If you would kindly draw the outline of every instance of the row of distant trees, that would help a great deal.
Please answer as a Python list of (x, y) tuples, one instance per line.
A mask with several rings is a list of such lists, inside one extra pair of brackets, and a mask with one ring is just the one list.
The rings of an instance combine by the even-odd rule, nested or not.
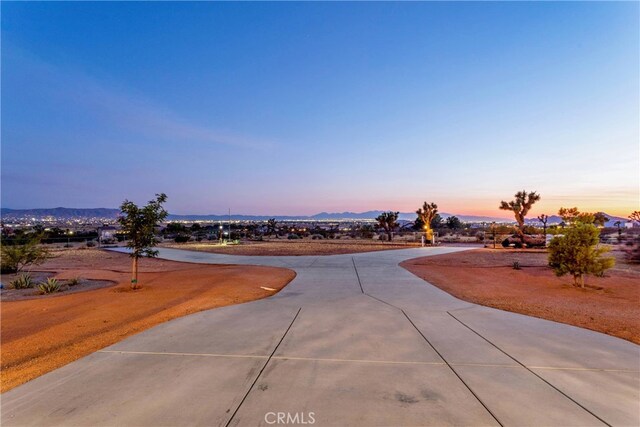
[[(549, 265), (558, 276), (568, 274), (572, 276), (575, 284), (584, 287), (584, 277), (589, 274), (601, 275), (615, 264), (614, 258), (604, 256), (610, 249), (599, 244), (600, 227), (610, 220), (602, 213), (580, 212), (577, 207), (568, 208), (560, 207), (558, 214), (562, 219), (562, 233), (553, 238), (549, 246)], [(500, 201), (499, 209), (512, 212), (516, 221), (515, 232), (520, 243), (518, 247), (527, 246), (527, 226), (525, 220), (533, 205), (541, 199), (540, 193), (523, 191), (516, 192), (512, 201)], [(436, 204), (424, 202), (422, 207), (417, 210), (416, 228), (424, 230), (428, 241), (433, 241), (434, 222), (441, 223)], [(376, 218), (378, 224), (386, 233), (389, 241), (393, 240), (393, 231), (398, 225), (397, 221), (399, 212), (389, 211), (383, 213)], [(638, 241), (631, 243), (627, 253), (632, 261), (640, 262), (640, 237)], [(548, 215), (542, 213), (537, 218), (543, 226), (543, 235), (547, 234)], [(459, 218), (449, 217), (447, 223), (450, 228), (456, 228), (460, 226)], [(640, 222), (640, 211), (635, 211), (629, 216), (629, 220)], [(617, 221), (616, 225), (620, 233), (621, 222)]]
[[(612, 258), (602, 256), (607, 252), (606, 248), (598, 246), (600, 229), (596, 226), (608, 220), (601, 215), (581, 212), (576, 208), (561, 208), (559, 214), (567, 225), (566, 231), (552, 240), (549, 249), (549, 264), (558, 275), (571, 274), (575, 283), (584, 286), (584, 276), (588, 274), (603, 275), (605, 270), (612, 267), (614, 263)], [(159, 252), (153, 248), (158, 243), (155, 230), (166, 218), (168, 213), (163, 206), (167, 199), (166, 194), (160, 193), (145, 206), (140, 207), (126, 199), (120, 207), (122, 215), (117, 219), (128, 238), (127, 242), (132, 260), (131, 289), (138, 289), (138, 262), (141, 257), (155, 257)], [(24, 241), (1, 245), (2, 273), (19, 271), (27, 265), (42, 263), (50, 256), (49, 252), (39, 244), (41, 236), (37, 234), (32, 237), (24, 236)], [(525, 230), (525, 217), (532, 207), (541, 197), (535, 192), (518, 191), (511, 202), (501, 201), (499, 208), (513, 212), (516, 220), (516, 233), (524, 242)], [(432, 241), (434, 221), (438, 221), (438, 206), (434, 203), (425, 202), (417, 211), (416, 226), (423, 229), (428, 240)], [(392, 232), (397, 226), (398, 212), (389, 211), (383, 213), (376, 218), (380, 227), (387, 233), (388, 239), (392, 240)], [(267, 232), (276, 233), (277, 222), (273, 218), (267, 222)], [(628, 217), (634, 221), (640, 221), (640, 211), (635, 211)], [(636, 261), (640, 261), (640, 245), (636, 244), (634, 255)], [(447, 220), (452, 229), (458, 226), (457, 219)], [(547, 216), (542, 214), (538, 218), (546, 228)]]

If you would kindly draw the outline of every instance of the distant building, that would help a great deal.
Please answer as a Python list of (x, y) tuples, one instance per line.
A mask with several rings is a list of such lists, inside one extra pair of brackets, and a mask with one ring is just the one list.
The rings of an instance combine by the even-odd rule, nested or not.
[(116, 236), (117, 228), (112, 226), (103, 226), (98, 228), (98, 239), (100, 243), (111, 243), (116, 241)]

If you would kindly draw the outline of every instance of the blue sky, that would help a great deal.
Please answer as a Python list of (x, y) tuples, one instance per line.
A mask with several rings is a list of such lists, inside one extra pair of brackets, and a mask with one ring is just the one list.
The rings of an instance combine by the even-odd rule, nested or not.
[(561, 205), (625, 215), (639, 207), (639, 3), (207, 3), (12, 3), (2, 2), (2, 207), (117, 207), (125, 197), (142, 203), (158, 192), (167, 192), (172, 213), (215, 213), (231, 211), (250, 214), (307, 214), (325, 211), (385, 209), (413, 211), (426, 199), (448, 212), (496, 215), (499, 202), (521, 189), (540, 191), (543, 198), (532, 214), (555, 212)]

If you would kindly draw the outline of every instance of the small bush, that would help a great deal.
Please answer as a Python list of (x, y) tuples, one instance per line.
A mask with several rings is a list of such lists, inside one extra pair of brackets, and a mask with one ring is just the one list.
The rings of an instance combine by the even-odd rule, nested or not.
[(96, 246), (96, 243), (93, 241), (87, 241), (86, 246), (90, 248)]
[(15, 289), (24, 289), (33, 288), (35, 284), (32, 278), (29, 274), (21, 274), (21, 275), (17, 277), (11, 282), (10, 283), (10, 287), (14, 288)]
[(300, 238), (301, 237), (296, 234), (289, 234), (287, 237), (289, 240), (300, 239)]
[(320, 240), (325, 239), (323, 238), (325, 237), (320, 234), (315, 234), (311, 236), (312, 240)]
[(519, 261), (514, 261), (512, 265), (512, 268), (515, 270), (521, 270), (521, 267)]
[(39, 283), (38, 288), (41, 294), (48, 294), (58, 292), (60, 291), (60, 284), (57, 279), (52, 278), (48, 278), (45, 282)]
[(4, 274), (19, 272), (27, 265), (40, 265), (50, 257), (49, 251), (40, 245), (40, 236), (34, 236), (15, 244), (10, 245), (4, 242), (0, 246), (0, 272)]
[(69, 278), (66, 282), (66, 285), (70, 287), (76, 286), (80, 284), (80, 279), (79, 277), (75, 277), (70, 279)]
[(178, 243), (184, 243), (189, 241), (190, 240), (190, 236), (186, 235), (177, 235), (174, 239), (175, 242)]
[(636, 263), (640, 263), (640, 236), (636, 236), (633, 240), (628, 241), (624, 250), (627, 258), (629, 262)]
[(602, 256), (609, 250), (598, 246), (600, 230), (591, 223), (577, 223), (567, 229), (562, 237), (555, 236), (549, 244), (549, 264), (553, 269), (556, 275), (560, 277), (566, 274), (572, 275), (574, 279), (574, 285), (584, 287), (584, 276), (590, 274), (597, 275), (604, 274), (605, 270), (613, 267), (615, 262), (613, 258)]

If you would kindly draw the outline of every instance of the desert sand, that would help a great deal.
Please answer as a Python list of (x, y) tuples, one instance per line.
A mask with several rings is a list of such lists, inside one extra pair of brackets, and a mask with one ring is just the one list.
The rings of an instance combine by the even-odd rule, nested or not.
[(323, 255), (344, 254), (395, 249), (405, 249), (419, 246), (419, 243), (412, 242), (396, 241), (389, 242), (383, 241), (347, 239), (326, 240), (314, 240), (306, 239), (302, 240), (270, 239), (272, 240), (244, 242), (240, 244), (220, 245), (215, 242), (192, 242), (180, 244), (171, 242), (160, 245), (165, 247), (234, 255), (296, 256), (309, 255)]
[[(102, 348), (163, 322), (203, 310), (260, 299), (272, 295), (296, 277), (293, 271), (281, 268), (245, 266), (218, 266), (183, 263), (154, 259), (141, 259), (139, 282), (145, 287), (138, 291), (129, 291), (130, 258), (124, 254), (88, 249), (63, 251), (55, 258), (38, 267), (38, 271), (54, 271), (57, 278), (78, 277), (113, 281), (114, 286), (88, 291), (40, 297), (25, 300), (0, 302), (1, 318), (2, 355), (1, 390), (5, 391)], [(261, 287), (273, 288), (274, 292)]]
[[(573, 287), (571, 276), (557, 277), (547, 265), (547, 254), (543, 251), (530, 251), (480, 249), (472, 251), (408, 260), (400, 265), (432, 284), (461, 299), (478, 304), (582, 327), (618, 337), (640, 344), (640, 266), (625, 263), (620, 253), (616, 254), (617, 266), (606, 273), (606, 277), (587, 277), (587, 289)], [(515, 270), (512, 266), (514, 261), (518, 261), (523, 269)]]

